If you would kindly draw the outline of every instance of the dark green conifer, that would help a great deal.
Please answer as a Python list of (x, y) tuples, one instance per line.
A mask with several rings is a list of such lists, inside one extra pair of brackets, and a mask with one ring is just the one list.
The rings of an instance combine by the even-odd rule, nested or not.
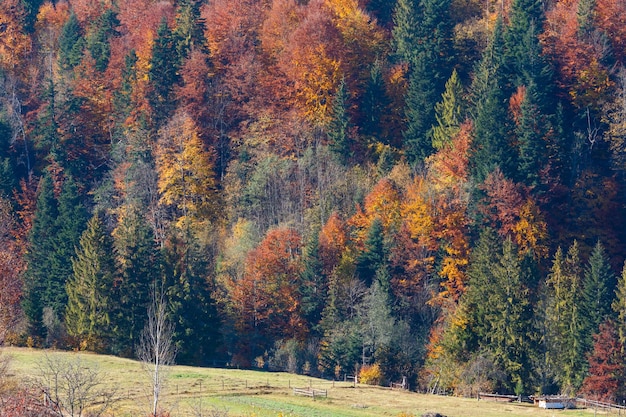
[(471, 164), (473, 173), (478, 181), (482, 181), (498, 167), (507, 178), (512, 178), (515, 171), (515, 157), (513, 148), (510, 142), (510, 122), (508, 108), (508, 95), (502, 67), (504, 60), (503, 50), (502, 23), (499, 18), (489, 43), (477, 68), (472, 88), (474, 104), (473, 114), (474, 118), (474, 140), (472, 144), (472, 153)]
[(206, 48), (206, 40), (204, 35), (205, 31), (205, 22), (201, 15), (200, 11), (201, 1), (193, 0), (184, 0), (179, 3), (176, 16), (176, 26), (172, 34), (175, 43), (175, 47), (179, 60), (179, 64), (182, 64), (183, 60), (187, 57), (190, 51), (195, 48), (201, 50)]
[(537, 188), (540, 184), (540, 170), (543, 169), (546, 163), (547, 147), (544, 139), (546, 134), (546, 120), (542, 116), (537, 103), (537, 90), (535, 85), (532, 84), (527, 87), (521, 106), (520, 118), (515, 129), (519, 147), (518, 166), (517, 170), (519, 181), (524, 183), (532, 188)]
[(163, 124), (175, 109), (176, 105), (172, 92), (174, 87), (178, 84), (180, 78), (178, 72), (181, 64), (176, 49), (176, 43), (171, 30), (168, 25), (167, 21), (163, 19), (158, 29), (152, 52), (149, 75), (151, 89), (148, 98), (153, 111), (153, 124), (158, 128)]
[(365, 247), (356, 260), (357, 274), (362, 281), (369, 287), (377, 276), (387, 267), (387, 263), (388, 249), (385, 243), (383, 223), (379, 218), (375, 218), (368, 230), (366, 239), (364, 243)]
[(372, 65), (368, 82), (363, 101), (363, 120), (361, 125), (363, 134), (383, 143), (389, 144), (389, 138), (383, 136), (384, 128), (384, 118), (389, 112), (390, 101), (387, 94), (382, 72), (382, 65), (380, 60), (376, 60)]
[(212, 357), (220, 340), (220, 321), (212, 295), (208, 279), (209, 273), (209, 263), (199, 244), (192, 239), (186, 239), (187, 243), (175, 238), (166, 245), (164, 253), (165, 290), (171, 317), (174, 324), (173, 340), (177, 348), (177, 361), (182, 364), (207, 365)]
[(591, 351), (593, 344), (593, 334), (597, 333), (600, 325), (609, 315), (611, 311), (611, 305), (614, 299), (615, 279), (615, 275), (612, 270), (603, 245), (598, 241), (591, 253), (587, 267), (585, 268), (582, 295), (582, 315), (584, 320), (586, 348), (586, 351)]
[(54, 231), (54, 250), (49, 254), (50, 266), (48, 273), (48, 301), (47, 305), (60, 317), (64, 313), (67, 301), (66, 283), (73, 275), (72, 265), (71, 261), (80, 242), (80, 237), (85, 229), (88, 218), (88, 213), (81, 201), (76, 182), (70, 177), (64, 181), (58, 201), (58, 215), (55, 220)]
[(122, 218), (114, 232), (114, 250), (117, 268), (116, 279), (113, 290), (112, 298), (116, 301), (111, 313), (111, 326), (114, 339), (111, 346), (111, 352), (126, 356), (132, 356), (140, 334), (145, 324), (148, 306), (151, 300), (151, 290), (156, 283), (160, 283), (162, 274), (160, 257), (154, 241), (154, 235), (137, 209), (129, 208)]
[(115, 268), (112, 239), (105, 227), (103, 214), (99, 211), (87, 222), (87, 228), (82, 234), (79, 247), (77, 247), (76, 256), (72, 261), (73, 275), (68, 281), (66, 286), (68, 301), (65, 311), (65, 321), (68, 334), (73, 337), (80, 348), (95, 351), (105, 351), (108, 347), (110, 332), (110, 314), (114, 300), (111, 299), (111, 292), (113, 288)]
[(615, 297), (611, 305), (612, 309), (615, 314), (617, 331), (620, 342), (624, 346), (626, 347), (626, 262), (618, 279), (615, 291)]
[(450, 63), (452, 31), (452, 25), (449, 13), (449, 0), (399, 0), (396, 6), (393, 35), (395, 52), (395, 56), (409, 65), (409, 84), (405, 99), (406, 103), (405, 112), (406, 128), (404, 132), (404, 146), (409, 162), (420, 163), (433, 151), (430, 133), (431, 127), (436, 123), (434, 107), (444, 90), (445, 83), (451, 73), (449, 69)]
[(85, 42), (79, 22), (74, 12), (72, 12), (69, 18), (63, 27), (59, 39), (59, 61), (62, 68), (70, 70), (80, 63), (82, 59)]
[(326, 304), (327, 293), (328, 289), (327, 280), (322, 270), (322, 264), (319, 257), (319, 229), (312, 232), (302, 254), (304, 267), (302, 273), (301, 300), (302, 305), (301, 307), (303, 315), (308, 323), (316, 330), (322, 318), (322, 312)]
[(347, 164), (352, 155), (351, 143), (349, 130), (350, 120), (347, 110), (347, 94), (345, 80), (342, 79), (339, 85), (332, 104), (332, 117), (328, 127), (329, 147), (337, 159), (343, 164)]
[(486, 302), (489, 313), (486, 318), (489, 324), (488, 341), (490, 349), (493, 353), (496, 364), (507, 372), (509, 380), (509, 390), (519, 393), (527, 392), (531, 387), (531, 356), (532, 348), (531, 344), (532, 330), (531, 326), (532, 312), (528, 291), (523, 282), (528, 281), (527, 274), (520, 262), (519, 257), (512, 241), (509, 237), (504, 243), (502, 250), (498, 255), (499, 259), (492, 272), (493, 276), (491, 288), (485, 289)]
[(17, 184), (15, 169), (13, 161), (10, 155), (11, 149), (10, 145), (12, 132), (10, 126), (0, 119), (0, 198), (12, 195), (14, 189)]
[(118, 34), (116, 28), (120, 23), (115, 12), (108, 8), (97, 20), (94, 24), (87, 38), (86, 45), (93, 59), (94, 57), (96, 69), (101, 72), (105, 71), (108, 65), (110, 57), (110, 38)]
[(43, 325), (43, 309), (49, 304), (51, 297), (48, 288), (49, 273), (52, 269), (50, 254), (55, 251), (55, 228), (58, 215), (58, 203), (54, 196), (54, 191), (52, 181), (49, 175), (45, 175), (40, 179), (36, 209), (31, 230), (28, 237), (29, 249), (25, 256), (27, 267), (24, 279), (24, 291), (23, 304), (24, 312), (28, 320), (30, 334), (36, 337), (45, 338), (46, 334)]

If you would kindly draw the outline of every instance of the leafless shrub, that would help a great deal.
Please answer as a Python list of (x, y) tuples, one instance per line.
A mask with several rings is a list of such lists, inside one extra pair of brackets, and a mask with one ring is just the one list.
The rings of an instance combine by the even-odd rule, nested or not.
[(60, 356), (46, 355), (39, 367), (40, 374), (38, 382), (44, 397), (44, 406), (55, 415), (61, 417), (80, 417), (84, 416), (95, 417), (102, 416), (114, 402), (115, 391), (103, 385), (104, 375), (101, 374), (96, 366), (84, 363), (80, 356), (69, 359)]

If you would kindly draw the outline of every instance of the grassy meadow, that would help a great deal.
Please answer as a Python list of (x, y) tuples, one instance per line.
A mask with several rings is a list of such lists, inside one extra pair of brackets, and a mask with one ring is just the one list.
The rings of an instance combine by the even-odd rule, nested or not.
[[(167, 386), (162, 396), (163, 406), (170, 411), (172, 417), (233, 417), (237, 416), (254, 417), (326, 417), (420, 416), (429, 411), (437, 412), (450, 417), (475, 417), (594, 416), (594, 410), (574, 410), (560, 411), (542, 410), (527, 404), (509, 403), (505, 404), (467, 399), (418, 394), (362, 385), (355, 387), (350, 382), (335, 382), (285, 373), (178, 366), (168, 368)], [(102, 383), (115, 392), (117, 400), (113, 412), (116, 417), (145, 416), (149, 409), (151, 398), (148, 375), (139, 362), (115, 357), (85, 353), (53, 352), (22, 348), (1, 348), (1, 353), (11, 357), (10, 377), (27, 380), (37, 377), (46, 355), (69, 360), (78, 359), (86, 366), (97, 368), (102, 376)], [(293, 395), (292, 387), (309, 387), (328, 390), (328, 397), (315, 399)]]

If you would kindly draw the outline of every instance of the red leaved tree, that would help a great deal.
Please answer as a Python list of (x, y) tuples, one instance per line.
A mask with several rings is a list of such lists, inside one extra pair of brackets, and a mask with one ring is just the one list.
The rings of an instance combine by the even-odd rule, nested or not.
[(594, 347), (592, 352), (589, 357), (589, 374), (585, 379), (581, 389), (581, 393), (590, 399), (603, 401), (620, 402), (626, 398), (626, 353), (623, 346), (620, 342), (614, 324), (610, 321), (606, 321), (600, 325), (599, 333), (594, 336)]
[(249, 360), (256, 355), (271, 347), (277, 338), (303, 338), (307, 331), (301, 312), (300, 290), (302, 265), (301, 260), (302, 239), (295, 230), (287, 228), (277, 228), (269, 231), (263, 241), (247, 255), (244, 275), (240, 280), (231, 282), (230, 296), (236, 319), (236, 326), (242, 337), (238, 350), (240, 355)]

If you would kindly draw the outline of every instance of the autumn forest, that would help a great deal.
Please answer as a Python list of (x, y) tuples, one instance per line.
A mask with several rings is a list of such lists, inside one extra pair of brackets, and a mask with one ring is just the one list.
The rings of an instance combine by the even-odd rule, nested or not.
[(626, 399), (626, 99), (626, 2), (619, 0), (215, 0), (1, 0), (0, 5), (0, 344), (88, 351), (133, 357), (155, 293), (164, 297), (180, 364), (258, 368), (337, 378), (360, 373), (362, 380), (384, 385), (406, 379), (412, 389), (471, 395), (479, 391), (521, 394), (567, 394), (618, 402)]

